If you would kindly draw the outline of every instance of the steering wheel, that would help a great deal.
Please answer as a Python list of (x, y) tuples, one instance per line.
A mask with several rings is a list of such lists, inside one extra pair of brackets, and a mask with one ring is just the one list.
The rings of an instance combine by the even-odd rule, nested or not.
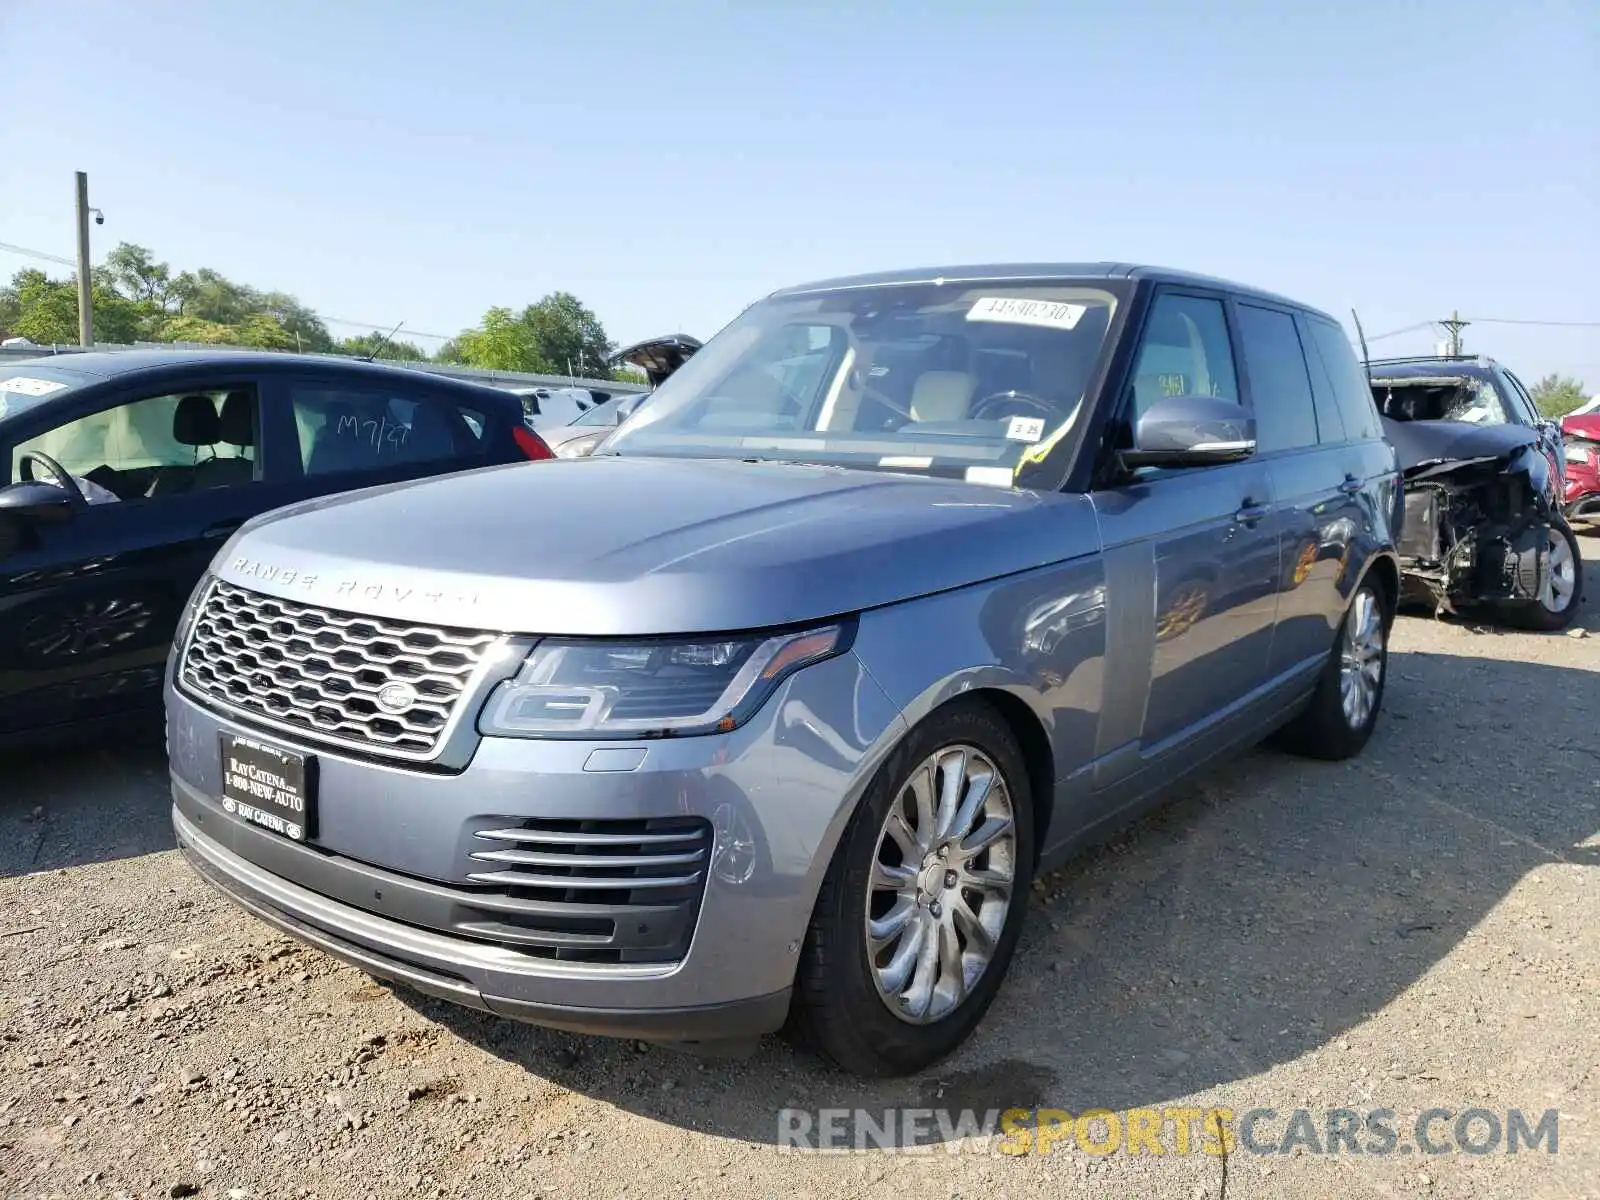
[(44, 453), (30, 450), (19, 457), (18, 466), (19, 473), (23, 481), (33, 481), (34, 477), (32, 466), (34, 462), (40, 463), (53, 478), (57, 484), (64, 489), (77, 507), (87, 507), (87, 501), (76, 481), (68, 471), (57, 461)]
[(1005, 403), (1014, 403), (1033, 410), (1048, 418), (1057, 416), (1056, 406), (1038, 396), (1031, 393), (1017, 390), (1009, 390), (989, 394), (976, 402), (969, 411), (969, 419), (978, 420), (984, 419), (987, 407), (993, 405), (997, 407)]

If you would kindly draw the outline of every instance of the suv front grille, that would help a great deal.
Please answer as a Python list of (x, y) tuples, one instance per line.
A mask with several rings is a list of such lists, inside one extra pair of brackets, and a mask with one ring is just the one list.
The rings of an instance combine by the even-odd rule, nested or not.
[(642, 820), (515, 818), (479, 818), (486, 823), (472, 832), (465, 878), (477, 887), (460, 888), (454, 931), (525, 952), (569, 961), (627, 963), (670, 962), (684, 957), (697, 919), (712, 843), (711, 826), (703, 819), (682, 817)]
[[(186, 690), (245, 719), (392, 757), (419, 760), (434, 757), (477, 670), (500, 635), (342, 612), (257, 593), (218, 580), (213, 583), (200, 604), (182, 660), (180, 682)], [(409, 683), (416, 698), (399, 714), (380, 708), (377, 696), (389, 683)]]

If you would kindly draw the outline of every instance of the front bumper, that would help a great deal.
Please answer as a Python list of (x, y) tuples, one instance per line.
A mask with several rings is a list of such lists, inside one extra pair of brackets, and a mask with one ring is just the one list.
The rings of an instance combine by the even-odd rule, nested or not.
[[(481, 739), (466, 769), (450, 774), (369, 761), (241, 724), (166, 684), (174, 830), (196, 872), (261, 919), (375, 976), (401, 982), (420, 992), (518, 1020), (576, 1031), (667, 1041), (720, 1040), (770, 1032), (784, 1022), (799, 949), (823, 873), (857, 797), (904, 726), (901, 716), (853, 655), (845, 654), (794, 675), (750, 723), (733, 734), (638, 743)], [(669, 961), (640, 961), (637, 953), (594, 962), (498, 935), (464, 936), (461, 928), (481, 929), (482, 890), (463, 877), (472, 866), (463, 853), (484, 822), (516, 818), (562, 822), (703, 820), (710, 829), (708, 869), (681, 955)], [(317, 758), (319, 826), (308, 844), (295, 843), (238, 820), (221, 807), (219, 736), (225, 731), (261, 738)], [(629, 748), (631, 770), (595, 770), (593, 752)]]

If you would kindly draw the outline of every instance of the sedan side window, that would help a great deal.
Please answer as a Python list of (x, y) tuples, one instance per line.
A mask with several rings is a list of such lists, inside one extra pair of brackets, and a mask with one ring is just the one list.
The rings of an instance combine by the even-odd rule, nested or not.
[[(1249, 376), (1257, 426), (1258, 450), (1262, 453), (1312, 447), (1318, 443), (1318, 429), (1310, 375), (1292, 315), (1248, 304), (1238, 305), (1241, 348)], [(1338, 440), (1338, 431), (1329, 430), (1329, 441)]]
[(1155, 299), (1144, 331), (1134, 371), (1130, 420), (1134, 424), (1156, 401), (1164, 397), (1188, 394), (1210, 395), (1238, 401), (1239, 393), (1224, 309), (1220, 300), (1164, 293)]
[(428, 397), (305, 382), (291, 385), (291, 404), (298, 435), (302, 468), (306, 476), (377, 470), (408, 465), (482, 457), (486, 448), (456, 406)]
[[(41, 453), (55, 460), (76, 479), (90, 503), (128, 501), (251, 483), (260, 477), (257, 460), (257, 397), (254, 387), (242, 386), (223, 389), (193, 390), (135, 400), (71, 420), (13, 447), (10, 478), (19, 479), (24, 454)], [(35, 465), (31, 471), (34, 478), (49, 477)]]

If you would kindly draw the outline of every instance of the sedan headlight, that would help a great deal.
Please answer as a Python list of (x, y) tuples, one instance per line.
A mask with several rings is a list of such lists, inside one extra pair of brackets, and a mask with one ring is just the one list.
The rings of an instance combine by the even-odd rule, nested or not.
[(548, 638), (533, 649), (518, 676), (500, 685), (489, 699), (478, 724), (485, 736), (564, 738), (650, 738), (732, 731), (753, 716), (785, 678), (802, 668), (843, 652), (849, 644), (849, 626), (839, 624), (778, 635), (626, 642)]
[(1579, 444), (1567, 443), (1564, 448), (1564, 455), (1567, 462), (1587, 464), (1594, 459), (1593, 449), (1587, 444)]
[(557, 445), (555, 452), (557, 458), (576, 458), (590, 455), (612, 430), (603, 428), (592, 433), (585, 434)]

